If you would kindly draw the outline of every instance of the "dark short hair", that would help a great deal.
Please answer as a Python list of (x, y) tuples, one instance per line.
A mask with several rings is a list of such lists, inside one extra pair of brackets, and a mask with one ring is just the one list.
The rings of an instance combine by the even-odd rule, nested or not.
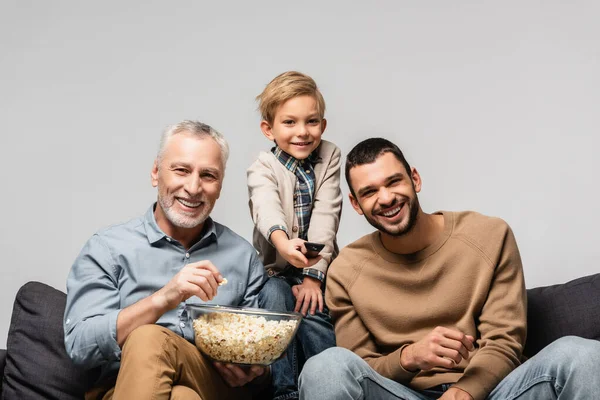
[(351, 183), (349, 171), (354, 167), (375, 162), (378, 157), (386, 153), (391, 153), (395, 156), (397, 160), (401, 162), (409, 175), (411, 168), (401, 150), (393, 143), (386, 139), (380, 138), (369, 138), (357, 144), (347, 155), (345, 167), (345, 177), (350, 191), (353, 196), (355, 196), (355, 194)]

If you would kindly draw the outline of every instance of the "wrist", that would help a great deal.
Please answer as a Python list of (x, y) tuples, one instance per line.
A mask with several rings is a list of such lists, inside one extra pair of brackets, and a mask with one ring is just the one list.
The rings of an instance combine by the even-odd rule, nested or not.
[(312, 276), (306, 275), (304, 275), (303, 278), (303, 283), (305, 283), (308, 285), (320, 288), (322, 283), (318, 278)]
[(157, 315), (161, 315), (170, 310), (169, 302), (166, 296), (161, 289), (151, 295), (150, 298), (151, 302), (151, 306), (153, 310)]
[(455, 386), (453, 386), (448, 389), (445, 394), (448, 398), (452, 398), (458, 400), (473, 400), (473, 397), (467, 392)]
[(271, 243), (275, 246), (275, 248), (279, 251), (280, 248), (288, 242), (288, 237), (285, 231), (279, 229), (272, 232), (270, 238)]
[(413, 346), (412, 344), (403, 348), (400, 354), (400, 363), (401, 367), (407, 371), (411, 372), (415, 372), (419, 370), (419, 369), (414, 360), (413, 353)]

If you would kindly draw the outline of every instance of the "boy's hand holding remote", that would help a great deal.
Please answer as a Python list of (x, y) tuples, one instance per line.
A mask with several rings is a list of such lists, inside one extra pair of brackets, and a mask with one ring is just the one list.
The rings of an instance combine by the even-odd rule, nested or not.
[(312, 258), (307, 258), (306, 254), (306, 249), (304, 246), (304, 240), (298, 238), (292, 239), (288, 239), (286, 233), (280, 230), (272, 232), (271, 241), (277, 250), (286, 260), (290, 264), (297, 268), (307, 268), (317, 263), (323, 257), (319, 256)]

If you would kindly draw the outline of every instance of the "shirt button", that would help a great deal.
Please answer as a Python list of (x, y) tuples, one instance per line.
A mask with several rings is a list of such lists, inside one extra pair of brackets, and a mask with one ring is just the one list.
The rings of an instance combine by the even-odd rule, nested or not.
[(310, 170), (306, 170), (304, 171), (308, 174), (310, 174), (311, 171)]
[(293, 226), (292, 230), (293, 232), (297, 232), (298, 231), (298, 227), (297, 226)]
[(180, 322), (180, 327), (183, 328), (185, 327), (185, 323), (184, 322)]
[(191, 254), (187, 253), (186, 252), (185, 257), (189, 259), (190, 255)]
[(170, 237), (166, 237), (166, 240), (169, 242), (171, 242), (171, 238)]

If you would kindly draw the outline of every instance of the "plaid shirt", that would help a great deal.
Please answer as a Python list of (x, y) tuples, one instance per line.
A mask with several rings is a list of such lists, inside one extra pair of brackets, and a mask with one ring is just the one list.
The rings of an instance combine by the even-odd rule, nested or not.
[[(277, 146), (270, 150), (282, 164), (297, 177), (294, 196), (294, 208), (296, 216), (298, 220), (298, 237), (304, 240), (308, 240), (307, 236), (312, 210), (315, 186), (315, 175), (313, 166), (321, 160), (316, 151), (312, 152), (306, 160), (299, 160), (286, 153)], [(303, 268), (303, 274), (324, 281), (325, 275), (321, 271), (311, 268)], [(282, 230), (287, 233), (285, 227), (277, 225), (272, 227), (269, 231), (269, 236), (276, 230)]]

